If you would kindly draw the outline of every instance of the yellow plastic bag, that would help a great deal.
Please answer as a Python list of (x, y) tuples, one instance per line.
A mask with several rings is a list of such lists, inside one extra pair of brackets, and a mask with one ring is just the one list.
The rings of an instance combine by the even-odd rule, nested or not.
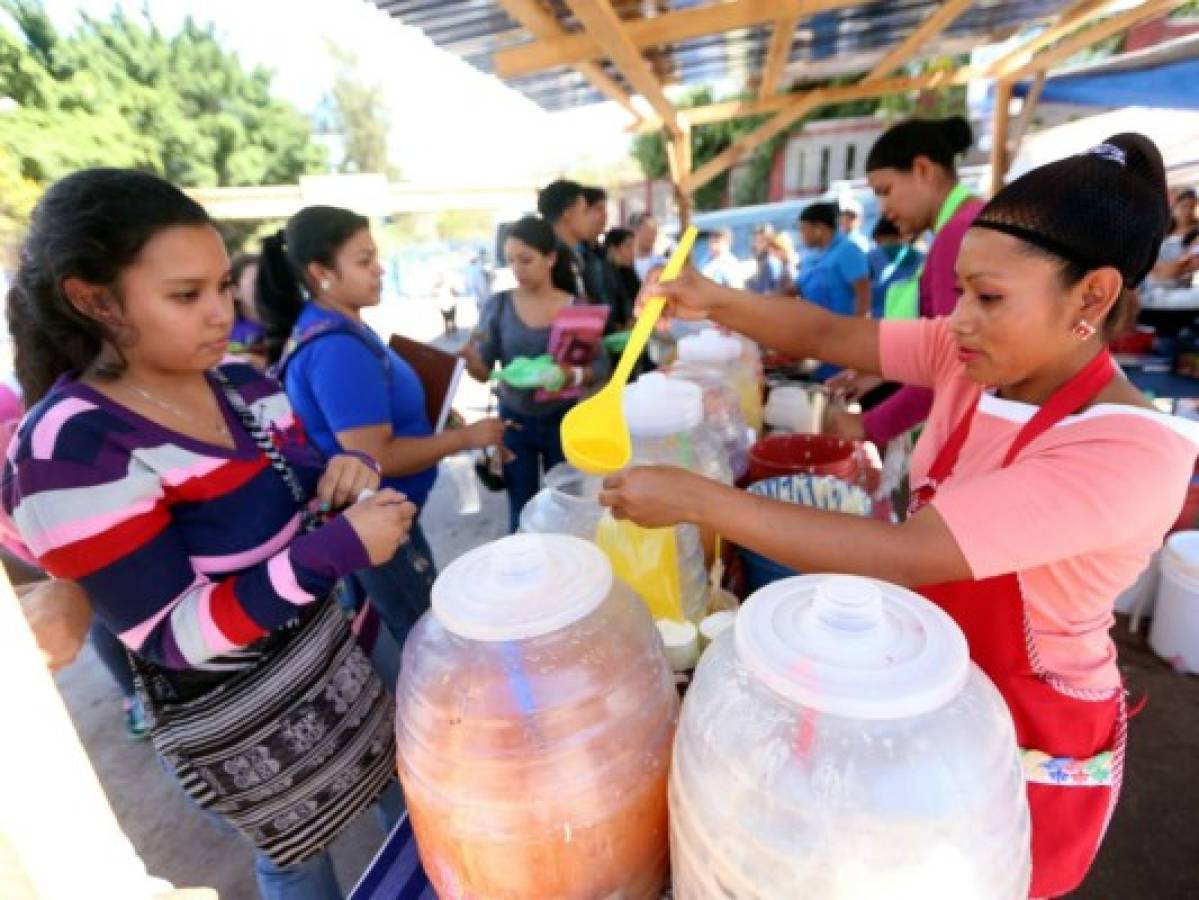
[(681, 586), (676, 531), (672, 528), (645, 529), (629, 521), (619, 521), (606, 513), (600, 521), (595, 541), (612, 564), (615, 576), (625, 582), (642, 598), (655, 620), (668, 619), (679, 622), (686, 621)]

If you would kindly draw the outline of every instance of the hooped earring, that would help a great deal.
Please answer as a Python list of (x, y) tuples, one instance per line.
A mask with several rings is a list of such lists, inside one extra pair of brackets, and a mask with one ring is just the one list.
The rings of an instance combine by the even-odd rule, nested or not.
[(1073, 335), (1081, 341), (1086, 341), (1094, 337), (1097, 332), (1097, 328), (1086, 320), (1079, 320), (1074, 326), (1072, 330)]

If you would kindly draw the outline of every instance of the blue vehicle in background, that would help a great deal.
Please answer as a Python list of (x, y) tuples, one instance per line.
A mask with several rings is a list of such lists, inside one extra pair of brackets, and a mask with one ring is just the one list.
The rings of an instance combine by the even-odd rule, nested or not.
[[(777, 232), (787, 232), (800, 255), (805, 251), (798, 230), (798, 218), (804, 208), (816, 202), (840, 203), (850, 198), (856, 199), (864, 211), (862, 230), (869, 236), (879, 215), (879, 202), (865, 182), (835, 183), (825, 194), (779, 202), (747, 206), (694, 214), (692, 222), (700, 231), (701, 239), (697, 244), (693, 260), (700, 269), (707, 260), (708, 253), (706, 243), (702, 238), (706, 233), (725, 228), (731, 229), (733, 236), (733, 252), (739, 259), (749, 262), (753, 260), (753, 235), (756, 228), (767, 223)], [(671, 231), (678, 231), (676, 225)]]
[[(777, 232), (787, 232), (801, 256), (805, 249), (799, 235), (798, 218), (803, 209), (815, 202), (832, 202), (842, 205), (850, 199), (855, 200), (862, 210), (860, 229), (867, 237), (871, 234), (881, 213), (881, 205), (864, 178), (850, 181), (833, 181), (824, 193), (798, 199), (698, 213), (692, 217), (692, 223), (700, 230), (701, 238), (692, 259), (700, 269), (707, 260), (708, 253), (704, 233), (727, 227), (733, 234), (733, 252), (740, 260), (753, 261), (752, 241), (754, 230), (760, 225), (769, 223)], [(989, 166), (966, 167), (959, 171), (959, 177), (978, 196), (986, 196), (985, 183), (989, 173)], [(667, 224), (668, 233), (678, 235), (678, 221)]]

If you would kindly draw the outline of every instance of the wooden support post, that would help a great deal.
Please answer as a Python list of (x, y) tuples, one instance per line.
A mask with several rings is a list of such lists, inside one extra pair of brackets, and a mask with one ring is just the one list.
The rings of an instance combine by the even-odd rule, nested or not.
[(692, 151), (690, 127), (683, 127), (676, 136), (664, 131), (663, 136), (670, 174), (681, 224), (685, 228), (690, 222), (693, 206), (693, 199), (687, 187), (687, 182), (692, 166)]
[(1009, 126), (1010, 118), (1009, 111), (1013, 85), (1011, 81), (1001, 80), (995, 83), (995, 103), (993, 115), (991, 161), (991, 192), (992, 196), (1002, 188), (1009, 163), (1008, 148)]
[(1019, 153), (1022, 142), (1031, 124), (1033, 115), (1039, 102), (1044, 86), (1047, 74), (1045, 71), (1039, 71), (1036, 76), (1032, 85), (1025, 96), (1021, 113), (1010, 140), (1009, 164), (1015, 161)]

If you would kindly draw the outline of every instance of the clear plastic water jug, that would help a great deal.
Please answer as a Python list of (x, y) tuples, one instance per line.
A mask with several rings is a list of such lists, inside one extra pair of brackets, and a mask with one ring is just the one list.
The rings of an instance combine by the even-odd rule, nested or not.
[(667, 371), (669, 378), (682, 380), (698, 385), (702, 391), (703, 421), (717, 436), (724, 448), (734, 480), (739, 481), (747, 474), (749, 453), (753, 440), (736, 392), (718, 370), (698, 364), (678, 362)]
[(700, 662), (683, 707), (670, 782), (672, 861), (676, 900), (813, 897), (828, 900), (951, 898), (955, 900), (1021, 900), (1027, 896), (1031, 866), (1028, 807), (1011, 717), (995, 687), (969, 659), (963, 634), (946, 614), (914, 593), (882, 582), (846, 576), (803, 576), (778, 582), (753, 595), (739, 611), (734, 627), (717, 637)]
[[(630, 584), (649, 607), (654, 619), (688, 620), (697, 626), (707, 612), (709, 582), (703, 545), (699, 529), (692, 525), (681, 525), (666, 529), (644, 529), (630, 522), (617, 521), (605, 513), (597, 532), (597, 541), (611, 561), (618, 577)], [(624, 410), (632, 444), (632, 465), (666, 465), (684, 468), (726, 484), (733, 480), (722, 445), (713, 432), (704, 425), (702, 391), (697, 385), (650, 372), (624, 390)]]
[(525, 506), (520, 515), (519, 528), (521, 533), (565, 534), (593, 541), (604, 510), (597, 499), (602, 486), (602, 478), (584, 473), (566, 463), (562, 463), (550, 470), (545, 477), (544, 486)]
[(642, 603), (614, 575), (595, 545), (569, 536), (528, 534), (509, 537), (465, 554), (446, 568), (433, 587), (432, 608), (414, 627), (405, 645), (397, 696), (397, 764), (423, 865), (441, 898), (483, 897), (495, 900), (619, 897), (658, 900), (667, 875), (666, 779), (679, 702), (658, 634)]
[(736, 336), (722, 334), (716, 328), (708, 328), (695, 335), (684, 338), (678, 342), (678, 358), (680, 362), (712, 368), (734, 389), (740, 401), (746, 422), (757, 434), (761, 435), (763, 422), (762, 385), (759, 371), (747, 353), (746, 345)]

